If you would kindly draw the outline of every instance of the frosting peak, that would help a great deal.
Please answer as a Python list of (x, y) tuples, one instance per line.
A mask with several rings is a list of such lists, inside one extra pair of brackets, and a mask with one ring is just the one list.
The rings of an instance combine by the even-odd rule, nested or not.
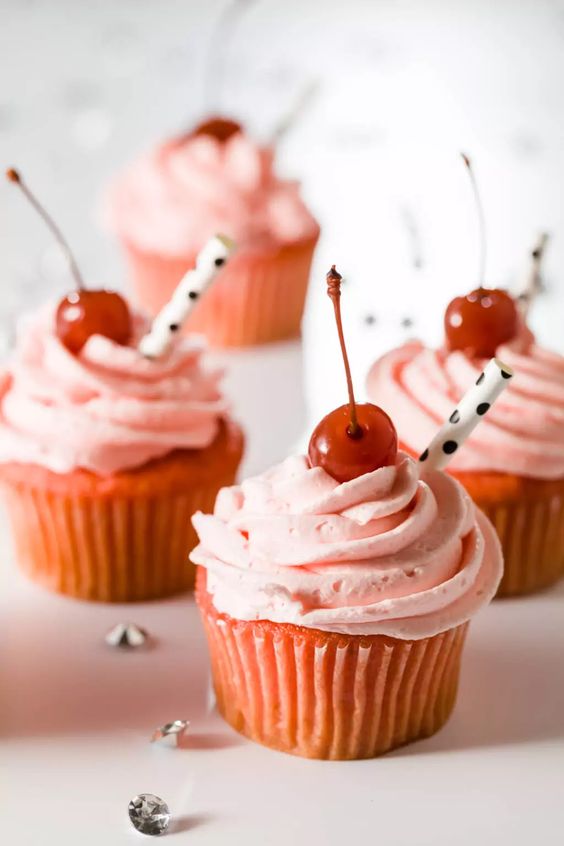
[(201, 360), (202, 348), (193, 341), (179, 338), (169, 353), (159, 360), (147, 360), (135, 347), (147, 327), (144, 320), (137, 315), (132, 346), (122, 346), (98, 334), (91, 337), (78, 355), (71, 354), (57, 337), (54, 328), (54, 309), (50, 306), (22, 322), (14, 355), (0, 383), (0, 462), (36, 463), (61, 474), (80, 467), (104, 476), (137, 466), (179, 448), (206, 448), (216, 436), (220, 417), (226, 413), (226, 406), (217, 386), (222, 373), (204, 370)]
[(494, 595), (501, 576), (501, 554), (493, 530), (456, 480), (434, 471), (420, 479), (416, 462), (401, 452), (395, 465), (382, 468), (340, 485), (321, 468), (312, 468), (305, 456), (294, 457), (260, 476), (219, 492), (214, 515), (195, 514), (193, 521), (201, 542), (192, 554), (193, 561), (207, 568), (207, 585), (217, 609), (238, 619), (264, 619), (353, 634), (385, 634), (406, 639), (427, 637), (464, 622)]
[[(564, 476), (564, 358), (537, 346), (533, 335), (523, 327), (515, 339), (499, 348), (497, 356), (517, 373), (509, 387), (466, 442), (464, 448), (453, 457), (450, 467), (458, 471), (492, 471), (518, 474), (534, 478), (553, 479)], [(383, 356), (371, 369), (367, 382), (369, 396), (384, 405), (394, 417), (400, 440), (406, 448), (418, 455), (426, 448), (437, 429), (447, 418), (456, 402), (476, 380), (483, 368), (483, 361), (471, 359), (461, 351), (430, 350), (418, 342), (411, 342)]]
[(305, 239), (315, 235), (319, 228), (300, 198), (298, 183), (279, 179), (274, 172), (272, 148), (259, 146), (240, 131), (223, 141), (209, 135), (190, 135), (173, 140), (142, 156), (125, 170), (110, 189), (106, 210), (107, 222), (121, 237), (145, 251), (179, 257), (198, 249), (216, 231), (226, 232), (241, 247), (271, 246)]

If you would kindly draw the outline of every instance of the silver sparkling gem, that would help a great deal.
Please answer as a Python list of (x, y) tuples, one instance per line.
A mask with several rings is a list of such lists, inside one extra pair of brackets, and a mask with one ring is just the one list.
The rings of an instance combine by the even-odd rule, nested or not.
[(144, 645), (147, 638), (147, 632), (143, 629), (132, 623), (119, 623), (112, 628), (106, 635), (105, 640), (108, 645), (113, 647), (128, 648), (136, 648)]
[(136, 795), (129, 803), (128, 810), (130, 819), (135, 829), (144, 834), (153, 836), (162, 834), (167, 830), (170, 823), (171, 815), (168, 805), (159, 797), (153, 794), (148, 793)]
[(185, 736), (190, 724), (189, 720), (176, 720), (162, 726), (155, 731), (151, 738), (151, 742), (159, 745), (173, 747), (178, 746), (180, 740)]

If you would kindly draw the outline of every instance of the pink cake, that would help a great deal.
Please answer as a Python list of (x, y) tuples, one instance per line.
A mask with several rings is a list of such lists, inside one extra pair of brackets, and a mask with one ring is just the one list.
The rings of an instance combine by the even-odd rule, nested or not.
[(293, 337), (299, 334), (313, 250), (319, 235), (319, 227), (300, 197), (299, 183), (278, 178), (273, 168), (274, 149), (256, 144), (234, 122), (219, 120), (204, 125), (188, 135), (164, 143), (129, 165), (111, 186), (106, 206), (107, 223), (120, 239), (128, 261), (130, 281), (138, 301), (153, 314), (163, 305), (186, 270), (193, 265), (198, 248), (215, 232), (222, 232), (237, 242), (238, 250), (212, 291), (200, 303), (187, 324), (190, 331), (203, 332), (211, 343), (218, 346), (247, 345)]
[(457, 481), (436, 470), (420, 478), (417, 463), (401, 452), (394, 463), (341, 484), (303, 456), (294, 457), (262, 475), (219, 493), (213, 515), (196, 514), (194, 521), (200, 541), (191, 558), (202, 568), (196, 593), (208, 635), (216, 693), (221, 713), (234, 728), (265, 745), (308, 757), (335, 758), (368, 758), (437, 731), (450, 714), (456, 696), (461, 651), (469, 619), (493, 597), (501, 577), (502, 561), (499, 543), (491, 526)]
[[(564, 358), (539, 346), (530, 331), (521, 324), (517, 336), (497, 349), (496, 355), (516, 372), (516, 376), (500, 401), (485, 416), (462, 450), (453, 456), (449, 469), (465, 486), (479, 507), (485, 511), (498, 531), (504, 551), (505, 571), (498, 595), (513, 595), (530, 593), (552, 584), (564, 574)], [(485, 362), (460, 350), (430, 349), (416, 341), (390, 351), (374, 364), (368, 376), (367, 385), (369, 398), (385, 405), (394, 418), (403, 448), (418, 456), (428, 443), (430, 435), (452, 407), (457, 397), (476, 381)]]
[(0, 483), (7, 500), (19, 564), (32, 579), (50, 589), (76, 597), (112, 601), (142, 600), (186, 590), (193, 582), (193, 569), (187, 563), (187, 551), (196, 541), (189, 519), (196, 509), (211, 505), (219, 488), (233, 482), (242, 453), (243, 437), (238, 426), (232, 422), (219, 388), (220, 373), (205, 367), (201, 346), (192, 339), (175, 338), (170, 351), (157, 360), (146, 359), (136, 347), (149, 324), (134, 315), (132, 336), (127, 346), (95, 333), (78, 353), (72, 353), (57, 335), (54, 307), (47, 307), (22, 322), (13, 356), (0, 383)]

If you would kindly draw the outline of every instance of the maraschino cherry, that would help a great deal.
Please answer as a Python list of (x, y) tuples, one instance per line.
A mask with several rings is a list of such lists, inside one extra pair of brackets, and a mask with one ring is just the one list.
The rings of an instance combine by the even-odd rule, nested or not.
[(236, 134), (242, 132), (242, 126), (235, 121), (217, 116), (209, 119), (197, 125), (190, 135), (195, 136), (199, 136), (203, 135), (210, 136), (223, 143)]
[(485, 224), (482, 204), (470, 160), (466, 155), (462, 154), (463, 161), (467, 168), (471, 182), (479, 220), (480, 234), (480, 286), (465, 296), (454, 298), (447, 308), (444, 321), (447, 345), (450, 350), (461, 350), (473, 357), (491, 357), (495, 355), (498, 346), (512, 339), (518, 331), (519, 322), (517, 305), (511, 296), (503, 289), (490, 289), (483, 286), (485, 273), (486, 251)]
[(344, 338), (340, 308), (340, 286), (342, 278), (333, 265), (327, 276), (328, 294), (333, 303), (340, 345), (345, 369), (349, 398), (349, 403), (336, 409), (323, 418), (314, 430), (309, 443), (308, 454), (311, 465), (321, 467), (338, 482), (346, 482), (395, 462), (398, 446), (397, 432), (389, 416), (379, 407), (371, 403), (357, 404), (355, 400), (350, 368)]
[(73, 353), (77, 354), (92, 335), (99, 334), (123, 345), (127, 344), (131, 338), (132, 326), (130, 313), (126, 302), (118, 293), (104, 290), (87, 290), (73, 255), (64, 237), (50, 216), (31, 192), (16, 170), (10, 168), (6, 173), (7, 178), (17, 185), (47, 225), (65, 254), (76, 285), (76, 290), (68, 294), (58, 305), (55, 318), (57, 335), (63, 344)]
[(445, 330), (449, 350), (463, 350), (473, 357), (486, 358), (495, 356), (497, 348), (514, 337), (518, 329), (518, 311), (513, 298), (503, 289), (489, 289), (481, 287), (464, 296), (455, 298), (448, 306), (445, 315)]

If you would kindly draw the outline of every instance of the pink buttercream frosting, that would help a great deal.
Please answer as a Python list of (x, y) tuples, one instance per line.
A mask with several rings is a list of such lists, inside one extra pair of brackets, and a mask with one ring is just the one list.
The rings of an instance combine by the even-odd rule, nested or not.
[[(516, 372), (508, 388), (501, 396), (450, 463), (450, 469), (461, 471), (491, 471), (513, 473), (533, 478), (554, 479), (564, 477), (564, 357), (540, 348), (529, 331), (523, 328), (516, 339), (498, 349), (497, 356)], [(393, 417), (401, 443), (418, 455), (426, 448), (439, 427), (450, 415), (458, 400), (476, 380), (483, 368), (485, 361), (469, 359), (463, 352), (429, 349), (417, 342), (411, 342), (387, 354), (374, 364), (368, 376), (367, 384), (369, 399), (383, 407)]]
[(208, 135), (187, 136), (163, 144), (132, 163), (111, 187), (105, 208), (105, 216), (109, 226), (124, 240), (145, 251), (173, 257), (182, 257), (195, 251), (210, 237), (219, 231), (234, 239), (240, 248), (270, 247), (315, 237), (318, 225), (301, 200), (298, 182), (280, 180), (273, 171), (273, 148), (259, 146), (243, 133), (237, 133), (223, 143)]
[(103, 476), (138, 466), (180, 448), (204, 448), (210, 445), (218, 431), (220, 418), (227, 410), (218, 388), (221, 373), (205, 369), (201, 361), (202, 347), (191, 340), (178, 338), (164, 358), (153, 361), (146, 359), (136, 350), (136, 343), (148, 327), (143, 318), (135, 317), (135, 336), (130, 346), (122, 346), (102, 336), (92, 336), (78, 355), (70, 354), (54, 332), (54, 309), (50, 306), (22, 321), (14, 354), (0, 382), (0, 461), (37, 464), (62, 474), (81, 467)]
[(192, 553), (192, 560), (207, 569), (207, 586), (216, 609), (237, 619), (254, 620), (265, 619), (347, 634), (383, 634), (404, 639), (421, 639), (464, 623), (494, 595), (503, 571), (499, 543), (491, 526), (456, 480), (436, 470), (419, 479), (417, 462), (400, 452), (395, 465), (384, 467), (341, 485), (319, 467), (312, 468), (305, 456), (292, 457), (266, 473), (219, 492), (213, 515), (195, 514), (193, 521), (201, 542)]

